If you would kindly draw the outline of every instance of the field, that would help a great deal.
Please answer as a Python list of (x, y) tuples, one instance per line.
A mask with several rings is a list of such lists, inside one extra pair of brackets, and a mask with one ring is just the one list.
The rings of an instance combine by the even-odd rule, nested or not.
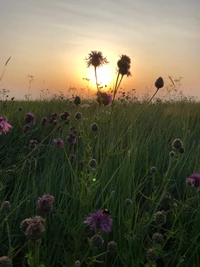
[[(6, 117), (6, 121), (13, 127), (5, 134), (0, 134), (0, 199), (1, 203), (0, 222), (0, 256), (8, 256), (12, 261), (12, 266), (42, 266), (48, 267), (69, 266), (104, 266), (108, 267), (157, 266), (200, 266), (199, 245), (200, 203), (198, 178), (194, 184), (185, 181), (193, 173), (200, 173), (200, 141), (199, 137), (200, 113), (200, 104), (185, 100), (148, 103), (144, 101), (126, 102), (100, 107), (96, 101), (83, 101), (78, 105), (64, 99), (44, 101), (7, 101), (6, 105), (2, 103), (0, 115)], [(87, 217), (96, 212), (104, 217), (103, 225), (107, 221), (111, 228), (96, 223), (96, 232), (85, 221)], [(49, 206), (42, 197), (49, 194)], [(36, 223), (31, 230), (32, 222), (37, 214)], [(4, 263), (0, 266), (11, 266)], [(48, 119), (45, 124), (44, 116)]]

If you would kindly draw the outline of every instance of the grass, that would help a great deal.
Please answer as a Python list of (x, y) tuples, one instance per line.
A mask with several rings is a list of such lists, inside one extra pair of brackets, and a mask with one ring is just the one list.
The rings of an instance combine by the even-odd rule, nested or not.
[[(41, 101), (9, 101), (1, 107), (1, 116), (6, 116), (13, 129), (5, 135), (0, 135), (0, 202), (10, 201), (11, 208), (8, 212), (0, 211), (0, 256), (9, 256), (12, 260), (13, 266), (48, 266), (52, 267), (65, 266), (75, 266), (75, 261), (80, 260), (82, 266), (126, 266), (200, 266), (199, 248), (200, 235), (199, 231), (200, 215), (199, 204), (200, 200), (198, 192), (193, 188), (186, 186), (185, 180), (192, 173), (199, 173), (200, 144), (199, 137), (200, 113), (200, 104), (188, 101), (164, 102), (156, 102), (150, 105), (133, 126), (132, 123), (146, 105), (146, 102), (124, 103), (99, 108), (96, 102), (84, 103), (76, 107), (68, 101), (62, 100)], [(39, 215), (37, 209), (36, 202), (43, 194), (52, 194), (55, 199), (52, 211), (45, 216), (45, 231), (41, 239), (41, 243), (31, 242), (20, 229), (20, 224), (24, 219)], [(101, 233), (104, 242), (101, 248), (95, 250), (90, 243), (91, 237), (95, 234), (88, 225), (82, 224), (86, 217), (95, 212), (106, 208), (111, 210), (111, 216), (113, 220), (112, 231), (108, 233)], [(46, 117), (50, 118), (52, 113), (61, 113), (66, 111), (71, 112), (70, 120), (68, 124), (58, 118), (56, 126), (52, 123), (46, 126), (41, 126), (41, 118)], [(36, 124), (32, 125), (30, 133), (23, 133), (24, 117), (27, 112), (32, 112), (36, 119)], [(172, 141), (177, 138), (181, 139), (184, 147), (184, 153), (180, 153), (172, 148)], [(166, 223), (160, 225), (155, 222), (155, 214), (163, 209), (166, 216)], [(66, 140), (72, 126), (76, 128), (77, 144), (72, 144)], [(155, 244), (152, 239), (153, 234), (158, 232), (162, 234), (164, 241), (160, 244)], [(107, 251), (107, 243), (114, 240), (117, 245), (117, 250), (114, 254)], [(53, 141), (54, 137), (63, 139), (65, 144), (64, 149), (57, 148)], [(97, 168), (91, 168), (87, 163), (93, 158), (97, 160)], [(91, 131), (91, 124), (96, 122), (100, 128), (96, 131)], [(30, 146), (30, 140), (38, 140), (35, 147)], [(81, 112), (82, 118), (78, 120), (75, 117), (76, 112)], [(168, 155), (173, 149), (175, 153), (174, 158)], [(152, 166), (156, 167), (154, 174), (150, 171)], [(73, 161), (71, 155), (76, 155)], [(148, 250), (152, 248), (153, 252)]]

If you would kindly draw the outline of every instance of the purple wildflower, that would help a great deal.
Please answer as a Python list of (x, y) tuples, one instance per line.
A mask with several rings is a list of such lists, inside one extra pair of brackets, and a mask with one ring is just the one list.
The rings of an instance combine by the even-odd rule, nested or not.
[(105, 232), (110, 232), (111, 230), (112, 223), (112, 219), (109, 214), (101, 212), (102, 211), (98, 211), (88, 216), (84, 222), (86, 224), (91, 225), (91, 230), (94, 230), (94, 232), (102, 231)]
[(110, 63), (108, 62), (106, 57), (103, 57), (102, 52), (98, 51), (100, 52), (95, 51), (91, 51), (88, 55), (88, 58), (84, 59), (87, 61), (87, 67), (94, 66), (96, 68), (101, 66), (105, 64), (106, 64)]
[(29, 125), (27, 123), (23, 128), (23, 132), (26, 133), (30, 132), (31, 129)]
[(102, 92), (98, 91), (97, 96), (97, 101), (99, 104), (99, 105), (103, 104), (104, 106), (109, 105), (112, 101), (112, 95), (105, 92)]
[(2, 116), (0, 116), (0, 136), (2, 133), (6, 134), (9, 130), (10, 129), (13, 127), (8, 123), (6, 118)]
[(57, 138), (53, 139), (54, 144), (59, 148), (64, 148), (64, 143), (62, 139), (60, 138)]
[(76, 135), (72, 132), (70, 132), (66, 138), (68, 142), (75, 144), (76, 142)]
[(53, 208), (54, 198), (52, 195), (48, 194), (46, 195), (44, 195), (40, 198), (38, 198), (37, 203), (37, 210), (41, 213), (46, 213), (50, 212)]
[(33, 113), (29, 112), (30, 113), (26, 113), (24, 120), (25, 120), (25, 123), (30, 124), (35, 124), (35, 115)]
[(187, 185), (197, 189), (198, 190), (200, 190), (200, 174), (194, 173), (195, 174), (191, 174), (189, 178), (186, 179), (186, 183)]

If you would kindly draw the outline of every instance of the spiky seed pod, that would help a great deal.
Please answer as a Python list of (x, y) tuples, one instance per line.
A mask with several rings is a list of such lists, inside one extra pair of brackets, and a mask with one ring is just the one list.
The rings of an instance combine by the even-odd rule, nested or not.
[(155, 244), (162, 244), (164, 242), (163, 235), (159, 233), (154, 233), (152, 237), (152, 239)]
[(155, 86), (157, 89), (158, 90), (164, 86), (164, 82), (162, 77), (160, 77), (156, 80), (155, 85)]
[(91, 241), (91, 245), (95, 248), (98, 249), (102, 247), (104, 242), (104, 241), (101, 235), (100, 234), (96, 234), (89, 240)]
[(110, 241), (107, 245), (107, 250), (111, 253), (115, 253), (117, 249), (117, 243), (114, 241)]
[(81, 98), (78, 96), (76, 96), (74, 100), (74, 104), (77, 106), (81, 104)]

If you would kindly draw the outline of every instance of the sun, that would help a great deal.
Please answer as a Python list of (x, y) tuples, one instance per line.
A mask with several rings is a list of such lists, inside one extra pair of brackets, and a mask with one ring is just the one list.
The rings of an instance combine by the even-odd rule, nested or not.
[[(99, 86), (100, 87), (105, 87), (105, 86), (109, 87), (113, 81), (113, 73), (112, 69), (108, 66), (104, 66), (97, 68), (97, 78)], [(90, 81), (92, 88), (96, 89), (96, 82), (94, 68), (90, 68), (89, 70), (88, 68), (88, 72), (87, 76)]]

